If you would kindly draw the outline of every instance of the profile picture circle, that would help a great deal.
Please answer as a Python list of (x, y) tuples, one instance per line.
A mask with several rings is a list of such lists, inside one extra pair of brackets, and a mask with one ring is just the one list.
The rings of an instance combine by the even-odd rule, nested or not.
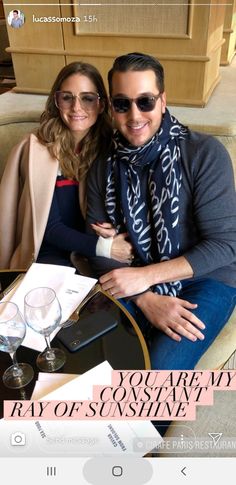
[(15, 10), (11, 10), (8, 16), (8, 24), (13, 28), (18, 29), (16, 28), (20, 28), (24, 25), (25, 19), (24, 13), (21, 10), (17, 9), (13, 9)]

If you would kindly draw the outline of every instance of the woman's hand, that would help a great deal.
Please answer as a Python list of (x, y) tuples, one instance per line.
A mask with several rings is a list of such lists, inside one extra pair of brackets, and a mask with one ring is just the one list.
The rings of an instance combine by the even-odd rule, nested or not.
[(111, 258), (112, 258), (120, 262), (126, 263), (130, 264), (133, 258), (133, 249), (131, 243), (126, 240), (127, 236), (128, 238), (128, 233), (123, 233), (114, 237), (113, 240), (111, 248)]
[(141, 267), (123, 268), (115, 269), (106, 274), (101, 277), (99, 281), (102, 286), (103, 290), (107, 291), (115, 297), (118, 298), (127, 297), (138, 294), (143, 292), (149, 288), (151, 284), (148, 277), (149, 273), (147, 265), (146, 267)]
[(96, 224), (91, 224), (91, 226), (94, 231), (99, 237), (108, 238), (113, 238), (111, 249), (111, 258), (116, 260), (122, 263), (126, 263), (130, 264), (133, 259), (133, 249), (131, 243), (126, 240), (129, 234), (124, 233), (117, 235), (116, 230), (111, 223), (107, 222), (96, 222)]
[(91, 226), (95, 233), (99, 236), (101, 236), (105, 238), (112, 237), (113, 237), (116, 235), (116, 231), (112, 224), (107, 222), (98, 222), (95, 224), (91, 224)]
[(198, 339), (203, 340), (205, 335), (199, 330), (203, 330), (205, 327), (204, 323), (193, 314), (191, 310), (196, 309), (197, 305), (176, 297), (158, 295), (151, 292), (147, 292), (136, 297), (135, 301), (150, 323), (174, 340), (181, 341), (181, 335), (194, 342)]

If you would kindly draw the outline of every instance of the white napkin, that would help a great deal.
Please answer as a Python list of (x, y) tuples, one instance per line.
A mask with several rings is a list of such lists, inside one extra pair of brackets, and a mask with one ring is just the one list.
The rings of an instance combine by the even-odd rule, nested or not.
[[(24, 318), (24, 298), (27, 293), (34, 288), (43, 286), (52, 288), (56, 293), (62, 309), (62, 318), (61, 323), (65, 322), (76, 309), (93, 287), (97, 281), (96, 279), (73, 274), (75, 273), (75, 268), (56, 265), (37, 263), (33, 263), (25, 275), (21, 283), (13, 293), (12, 291), (4, 297), (4, 300), (9, 300), (17, 304), (22, 315)], [(27, 326), (27, 330), (23, 345), (29, 348), (40, 351), (44, 350), (46, 345), (44, 336), (37, 333)], [(56, 334), (60, 328), (59, 326), (51, 335), (51, 340)]]

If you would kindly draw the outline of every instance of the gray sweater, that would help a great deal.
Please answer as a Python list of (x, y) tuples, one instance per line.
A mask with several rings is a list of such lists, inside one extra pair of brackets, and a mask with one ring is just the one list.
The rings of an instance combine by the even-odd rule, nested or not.
[[(222, 281), (231, 286), (236, 287), (236, 197), (232, 164), (228, 153), (222, 144), (213, 137), (195, 132), (189, 131), (188, 138), (180, 140), (182, 159), (182, 186), (180, 192), (180, 254), (186, 258), (193, 269), (194, 277), (207, 277)], [(105, 161), (99, 160), (92, 165), (89, 173), (87, 195), (88, 199), (87, 214), (87, 231), (91, 232), (90, 223), (98, 221), (109, 221), (104, 207), (105, 181)], [(121, 265), (113, 260), (109, 260), (105, 258), (94, 258), (91, 262), (97, 274), (99, 275)]]

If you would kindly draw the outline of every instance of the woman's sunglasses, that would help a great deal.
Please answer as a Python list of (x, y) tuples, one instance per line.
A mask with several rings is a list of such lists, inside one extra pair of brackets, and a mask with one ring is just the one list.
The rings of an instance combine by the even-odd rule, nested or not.
[(159, 95), (143, 95), (136, 98), (131, 98), (118, 96), (113, 98), (111, 98), (111, 103), (113, 108), (115, 112), (120, 113), (127, 113), (131, 108), (133, 102), (134, 102), (139, 110), (139, 111), (144, 112), (149, 112), (153, 110), (154, 110), (157, 101), (160, 97), (162, 93), (157, 94)]
[(91, 111), (95, 110), (98, 106), (100, 98), (99, 94), (95, 93), (81, 93), (77, 95), (70, 93), (72, 92), (61, 91), (57, 91), (54, 96), (56, 106), (60, 109), (67, 109), (72, 107), (78, 97), (80, 104), (81, 108), (85, 110), (86, 111)]

